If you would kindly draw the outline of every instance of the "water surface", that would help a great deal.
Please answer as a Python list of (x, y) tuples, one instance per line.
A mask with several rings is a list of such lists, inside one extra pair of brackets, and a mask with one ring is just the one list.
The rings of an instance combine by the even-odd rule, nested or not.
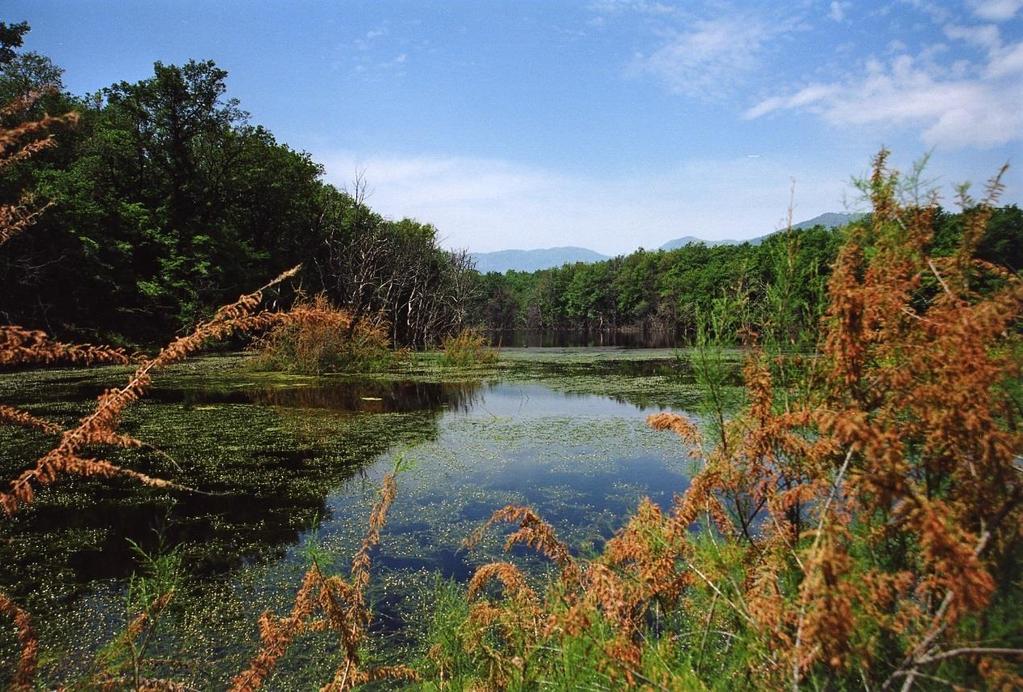
[[(345, 378), (215, 382), (197, 376), (159, 379), (151, 395), (125, 417), (124, 430), (155, 445), (174, 459), (175, 468), (142, 452), (111, 451), (118, 461), (187, 483), (207, 494), (167, 493), (123, 483), (71, 482), (59, 484), (1, 531), (0, 586), (20, 597), (41, 620), (50, 677), (69, 680), (124, 623), (122, 597), (126, 578), (137, 566), (127, 546), (129, 537), (151, 550), (161, 544), (181, 551), (186, 578), (176, 606), (156, 647), (183, 663), (163, 672), (215, 689), (244, 664), (257, 642), (256, 620), (263, 608), (285, 611), (309, 561), (308, 545), (315, 544), (332, 569), (347, 575), (348, 563), (362, 537), (379, 482), (401, 457), (408, 468), (398, 478), (399, 491), (373, 562), (374, 645), (384, 659), (415, 647), (438, 579), (465, 581), (479, 565), (502, 556), (503, 528), (470, 551), (461, 542), (495, 510), (507, 504), (526, 504), (538, 511), (576, 552), (598, 551), (644, 495), (665, 506), (686, 487), (690, 462), (674, 436), (647, 430), (645, 416), (660, 406), (638, 405), (600, 393), (586, 393), (588, 378), (602, 378), (599, 367), (565, 387), (531, 381), (437, 382)], [(14, 383), (0, 377), (3, 399), (70, 422), (112, 376), (64, 371), (39, 376), (48, 382)], [(302, 689), (329, 673), (333, 641), (312, 636), (287, 657), (275, 689)], [(24, 465), (49, 442), (46, 438), (5, 431), (0, 444)], [(537, 580), (544, 579), (546, 564), (518, 548), (511, 557)], [(632, 379), (652, 375), (638, 365)]]

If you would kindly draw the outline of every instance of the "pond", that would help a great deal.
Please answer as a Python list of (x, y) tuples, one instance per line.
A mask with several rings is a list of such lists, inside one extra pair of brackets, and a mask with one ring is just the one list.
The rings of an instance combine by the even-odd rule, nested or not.
[[(110, 450), (114, 460), (203, 490), (206, 494), (168, 493), (119, 482), (61, 481), (0, 529), (0, 586), (26, 605), (40, 623), (47, 681), (67, 681), (88, 672), (97, 651), (123, 627), (125, 579), (138, 568), (128, 538), (147, 550), (176, 549), (183, 557), (184, 583), (154, 651), (169, 659), (164, 673), (203, 688), (218, 688), (248, 661), (258, 642), (257, 619), (266, 608), (285, 611), (309, 561), (310, 543), (343, 575), (364, 531), (380, 481), (400, 457), (406, 466), (373, 566), (374, 647), (384, 660), (414, 651), (439, 580), (466, 581), (477, 566), (502, 556), (503, 529), (493, 531), (480, 546), (467, 550), (461, 542), (497, 509), (509, 503), (533, 506), (576, 552), (595, 552), (646, 495), (664, 507), (686, 488), (692, 462), (675, 437), (647, 429), (645, 416), (664, 407), (679, 410), (694, 395), (670, 354), (558, 351), (539, 356), (529, 350), (507, 353), (499, 370), (461, 376), (428, 367), (374, 378), (307, 378), (255, 375), (228, 359), (204, 358), (158, 379), (149, 397), (128, 412), (121, 429), (157, 446), (162, 452)], [(90, 371), (68, 370), (0, 376), (0, 399), (67, 423), (85, 411), (91, 398), (123, 376), (123, 370), (108, 368)], [(332, 640), (311, 635), (283, 661), (273, 689), (305, 689), (329, 675)], [(11, 477), (49, 444), (46, 436), (0, 429), (5, 477)], [(545, 562), (517, 548), (510, 557), (538, 580), (545, 578)], [(12, 642), (0, 639), (0, 655), (9, 660)]]

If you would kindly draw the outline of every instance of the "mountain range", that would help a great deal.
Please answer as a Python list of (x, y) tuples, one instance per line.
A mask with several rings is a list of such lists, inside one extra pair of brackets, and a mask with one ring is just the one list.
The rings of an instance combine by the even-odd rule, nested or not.
[(585, 248), (567, 246), (532, 250), (506, 250), (483, 253), (473, 253), (477, 269), (481, 273), (496, 272), (501, 273), (510, 270), (530, 272), (580, 262), (590, 263), (610, 259), (607, 256)]
[[(477, 269), (481, 273), (495, 272), (502, 273), (511, 270), (529, 272), (580, 262), (590, 263), (610, 259), (609, 256), (584, 248), (571, 246), (529, 250), (505, 250), (481, 253), (473, 253)], [(693, 236), (684, 236), (670, 240), (660, 246), (660, 250), (672, 250), (691, 244), (703, 244), (710, 247), (721, 245), (734, 245), (746, 242), (756, 245), (761, 243), (771, 233), (743, 241), (729, 240), (706, 240)], [(829, 212), (792, 225), (795, 230), (809, 228), (819, 225), (831, 228), (843, 226), (857, 219), (861, 215)]]

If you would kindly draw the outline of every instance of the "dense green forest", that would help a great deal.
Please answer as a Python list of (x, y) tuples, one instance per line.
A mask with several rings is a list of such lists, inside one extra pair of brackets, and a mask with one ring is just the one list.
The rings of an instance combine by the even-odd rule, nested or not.
[(365, 185), (360, 179), (346, 192), (322, 181), (323, 169), (307, 155), (277, 141), (267, 129), (251, 123), (237, 101), (226, 96), (226, 72), (208, 60), (177, 66), (155, 64), (153, 76), (135, 83), (121, 82), (87, 96), (70, 95), (60, 86), (61, 70), (43, 55), (16, 51), (27, 26), (7, 27), (0, 71), (0, 97), (8, 102), (40, 89), (47, 92), (32, 108), (7, 114), (9, 121), (76, 111), (78, 124), (55, 133), (59, 144), (6, 170), (2, 182), (3, 202), (11, 203), (27, 192), (49, 207), (31, 232), (16, 239), (0, 263), (0, 316), (5, 321), (98, 340), (144, 342), (164, 340), (252, 286), (299, 262), (304, 264), (302, 287), (308, 292), (323, 292), (356, 315), (388, 323), (395, 343), (421, 345), (457, 328), (466, 319), (467, 255), (440, 249), (435, 227), (408, 219), (390, 221), (371, 211), (364, 203)]
[[(831, 265), (842, 242), (842, 232), (821, 227), (774, 234), (758, 245), (717, 246), (689, 245), (673, 251), (639, 251), (611, 260), (538, 271), (478, 275), (468, 254), (442, 249), (434, 226), (411, 219), (389, 220), (365, 204), (366, 181), (358, 177), (346, 191), (323, 182), (323, 168), (306, 153), (293, 150), (256, 123), (226, 91), (227, 73), (208, 60), (177, 66), (155, 63), (152, 77), (133, 83), (121, 82), (84, 97), (70, 94), (61, 85), (62, 70), (43, 55), (18, 50), (27, 25), (4, 25), (0, 96), (6, 103), (40, 89), (47, 92), (30, 109), (6, 114), (9, 121), (77, 111), (78, 124), (55, 133), (59, 145), (3, 171), (1, 202), (9, 203), (26, 193), (49, 207), (30, 234), (17, 238), (11, 251), (0, 258), (0, 319), (54, 333), (110, 342), (154, 343), (181, 331), (257, 282), (302, 262), (302, 287), (307, 293), (322, 293), (356, 317), (386, 326), (395, 345), (425, 346), (472, 323), (495, 329), (566, 329), (583, 331), (628, 328), (656, 329), (690, 340), (699, 321), (725, 293), (744, 311), (743, 319), (762, 330), (773, 303), (784, 302), (789, 313), (783, 328), (789, 341), (814, 339)], [(996, 211), (978, 254), (1018, 270), (1023, 264), (1023, 213), (1015, 205)], [(962, 222), (960, 214), (940, 214), (935, 252), (950, 253)]]
[[(675, 250), (640, 251), (598, 263), (578, 263), (529, 273), (513, 271), (483, 275), (483, 320), (493, 328), (596, 330), (622, 328), (641, 328), (667, 331), (688, 340), (695, 335), (700, 316), (711, 313), (715, 301), (726, 294), (744, 310), (752, 328), (766, 328), (767, 315), (777, 314), (770, 304), (783, 300), (789, 313), (786, 336), (792, 339), (814, 338), (824, 304), (827, 280), (844, 236), (843, 230), (820, 227), (778, 232), (758, 244), (707, 246), (694, 243)], [(1014, 205), (996, 210), (978, 250), (978, 257), (1019, 270), (1023, 265), (1023, 211)], [(942, 212), (938, 214), (933, 252), (939, 256), (951, 254), (961, 234), (963, 218), (961, 213)]]

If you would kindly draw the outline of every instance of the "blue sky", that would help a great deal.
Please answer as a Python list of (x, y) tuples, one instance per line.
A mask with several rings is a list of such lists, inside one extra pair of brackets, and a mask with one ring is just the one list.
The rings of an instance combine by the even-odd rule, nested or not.
[(171, 63), (210, 58), (229, 72), (229, 90), (257, 122), (326, 166), (328, 179), (343, 187), (362, 170), (372, 193), (369, 204), (389, 217), (411, 216), (437, 225), (446, 245), (480, 251), (576, 244), (614, 255), (687, 234), (712, 239), (754, 237), (782, 226), (793, 183), (796, 221), (827, 212), (864, 208), (849, 179), (867, 172), (870, 158), (883, 143), (893, 150), (893, 161), (902, 171), (929, 152), (927, 174), (951, 205), (953, 184), (969, 179), (979, 189), (1003, 162), (1011, 164), (1004, 201), (1023, 200), (1023, 0), (730, 2), (654, 2), (645, 0), (405, 2), (355, 1), (7, 0), (0, 18), (32, 24), (25, 48), (46, 54), (65, 69), (65, 86), (74, 93), (93, 92), (116, 81), (146, 78), (155, 60)]

